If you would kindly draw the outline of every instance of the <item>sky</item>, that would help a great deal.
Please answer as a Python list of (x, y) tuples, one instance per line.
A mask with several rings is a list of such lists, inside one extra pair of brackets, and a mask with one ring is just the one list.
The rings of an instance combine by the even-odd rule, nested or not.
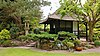
[[(43, 14), (45, 18), (50, 14), (54, 13), (60, 6), (59, 1), (60, 0), (46, 0), (52, 3), (51, 4), (50, 6), (45, 6), (40, 9), (43, 10)], [(50, 9), (51, 9), (51, 10), (50, 11)]]
[[(60, 6), (59, 2), (60, 0), (45, 0), (45, 1), (48, 1), (51, 2), (51, 5), (50, 6), (45, 6), (40, 9), (43, 10), (43, 17), (44, 19), (48, 17), (48, 15), (54, 13)], [(82, 4), (84, 4), (86, 0), (81, 0)], [(51, 8), (52, 7), (52, 8)], [(51, 9), (51, 10), (50, 9)]]

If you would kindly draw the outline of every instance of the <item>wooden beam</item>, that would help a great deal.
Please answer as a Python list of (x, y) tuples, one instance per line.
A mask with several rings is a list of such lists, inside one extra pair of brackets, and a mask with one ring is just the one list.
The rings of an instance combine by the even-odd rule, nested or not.
[(88, 38), (88, 33), (87, 29), (88, 31), (87, 23), (88, 22), (85, 23), (86, 29), (86, 41), (90, 40)]
[(79, 26), (79, 20), (77, 24), (78, 24), (77, 26), (78, 28), (78, 39), (80, 39), (80, 37)]
[(46, 31), (46, 24), (44, 24), (44, 31)]

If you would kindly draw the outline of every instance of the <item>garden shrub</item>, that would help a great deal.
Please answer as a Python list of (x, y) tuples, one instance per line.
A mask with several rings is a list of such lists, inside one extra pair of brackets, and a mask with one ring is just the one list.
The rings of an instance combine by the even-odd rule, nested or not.
[(58, 33), (59, 37), (70, 38), (68, 39), (73, 40), (77, 39), (77, 36), (74, 34), (69, 32), (61, 31), (59, 32)]
[(66, 36), (64, 40), (62, 41), (73, 42), (73, 44), (76, 39), (77, 41), (77, 36), (72, 33), (66, 32)]
[(77, 39), (75, 40), (74, 41), (75, 46), (80, 46), (81, 41)]
[[(54, 44), (50, 43), (50, 39), (52, 42), (52, 40), (56, 41), (58, 37), (59, 36), (55, 34), (51, 34), (44, 32), (45, 33), (38, 34), (34, 34), (37, 39), (38, 37), (38, 41), (37, 42), (41, 45), (38, 45), (39, 48), (43, 47), (44, 48), (43, 46), (46, 44), (48, 47), (49, 49), (50, 46), (54, 46), (52, 45)], [(40, 40), (41, 40), (41, 41), (40, 42)], [(46, 46), (46, 48), (47, 48), (47, 47)]]
[(40, 39), (55, 39), (59, 36), (55, 34), (50, 34), (46, 32), (41, 32), (41, 34), (28, 34), (27, 36)]
[(28, 35), (28, 40), (30, 40), (37, 41), (38, 39), (36, 36), (36, 34), (28, 34), (27, 37)]
[[(20, 35), (18, 38), (19, 40), (24, 41), (28, 41), (33, 40), (31, 41), (36, 41), (40, 38), (36, 36), (40, 35), (39, 34), (28, 34), (26, 35)], [(42, 36), (40, 36), (40, 37), (41, 37)]]
[(99, 37), (100, 39), (100, 33), (96, 33), (95, 35), (94, 33), (93, 41), (100, 40)]
[(59, 33), (58, 31), (58, 35), (63, 37), (64, 36), (68, 35), (66, 34), (68, 33), (64, 31), (60, 31)]
[(4, 29), (0, 32), (0, 39), (10, 39), (10, 32), (8, 30)]
[(20, 35), (18, 38), (19, 40), (24, 41), (28, 40), (28, 36), (24, 35)]
[(13, 38), (15, 38), (18, 34), (17, 33), (19, 32), (19, 28), (17, 27), (14, 27), (10, 28), (10, 33)]
[[(81, 41), (79, 40), (78, 39), (76, 35), (72, 33), (63, 31), (62, 31), (58, 33), (59, 37), (60, 38), (61, 37), (65, 38), (62, 40), (63, 45), (69, 48), (70, 50), (70, 47), (79, 46)], [(60, 40), (60, 39), (59, 39), (59, 40)]]
[(10, 38), (11, 40), (10, 33), (8, 30), (4, 29), (0, 32), (0, 45), (7, 47), (5, 46), (11, 46), (11, 41)]
[(34, 31), (35, 34), (40, 34), (40, 29), (39, 28), (35, 28)]
[(93, 41), (99, 40), (99, 37), (95, 37), (97, 36), (93, 37)]
[(41, 34), (50, 34), (47, 32), (41, 32)]
[(4, 47), (7, 47), (12, 46), (11, 40), (6, 40), (2, 42), (2, 46)]
[(73, 47), (75, 46), (73, 42), (69, 42), (68, 40), (63, 40), (62, 42), (64, 47), (65, 45), (67, 47), (69, 51), (72, 51)]
[(66, 39), (61, 42), (65, 45), (68, 46), (67, 43), (68, 45), (68, 42), (74, 43), (74, 41), (71, 41)]
[(95, 40), (97, 41), (94, 41), (95, 46), (100, 46), (100, 40)]
[(90, 49), (96, 47), (93, 45), (88, 44), (84, 46), (87, 48)]
[(68, 43), (66, 44), (68, 48), (70, 48), (74, 47), (74, 43), (70, 42), (66, 42)]

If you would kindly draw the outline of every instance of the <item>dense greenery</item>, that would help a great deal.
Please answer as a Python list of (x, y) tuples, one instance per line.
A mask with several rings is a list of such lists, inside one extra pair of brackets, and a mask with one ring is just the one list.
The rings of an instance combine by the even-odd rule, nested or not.
[(58, 36), (55, 34), (41, 33), (43, 34), (34, 34), (22, 35), (18, 37), (19, 39), (24, 41), (28, 40), (32, 40), (36, 41), (40, 39), (51, 39), (56, 40)]
[(62, 36), (63, 38), (62, 42), (63, 46), (67, 46), (67, 47), (69, 50), (72, 49), (72, 48), (80, 45), (81, 41), (79, 40), (78, 39), (76, 35), (72, 33), (63, 31), (62, 31), (58, 32), (58, 34), (60, 39), (58, 40), (60, 40)]
[[(3, 23), (1, 24), (3, 25), (0, 24), (1, 27), (2, 25), (4, 28), (10, 27), (8, 26), (12, 23), (15, 24), (21, 29), (22, 28), (23, 29), (22, 24), (22, 22), (23, 24), (26, 19), (30, 20), (30, 25), (32, 25), (32, 24), (36, 26), (36, 25), (39, 21), (40, 17), (41, 19), (42, 11), (39, 9), (43, 6), (51, 4), (50, 3), (46, 1), (42, 0), (41, 1), (39, 0), (0, 0), (0, 23)], [(3, 28), (0, 28), (1, 31)]]
[(94, 41), (95, 46), (100, 46), (100, 40), (95, 40), (97, 41)]
[(71, 16), (74, 18), (78, 19), (82, 21), (87, 22), (89, 30), (89, 41), (93, 41), (93, 33), (94, 35), (93, 29), (96, 24), (96, 23), (100, 21), (100, 0), (86, 0), (85, 3), (86, 4), (82, 4), (81, 0), (61, 0), (60, 2), (61, 6), (59, 10), (58, 9), (59, 13), (63, 16), (61, 18), (66, 15)]
[(0, 46), (11, 46), (11, 41), (10, 38), (11, 40), (10, 33), (8, 30), (4, 29), (0, 32)]
[[(78, 46), (80, 45), (80, 40), (77, 39), (77, 36), (74, 35), (73, 33), (65, 32), (65, 31), (58, 32), (58, 34), (50, 34), (46, 32), (42, 32), (40, 34), (28, 34), (28, 35), (22, 35), (17, 38), (22, 41), (25, 42), (25, 41), (36, 41), (38, 44), (35, 44), (39, 46), (40, 49), (42, 47), (42, 48), (47, 48), (46, 50), (48, 50), (48, 49), (61, 49), (61, 45), (63, 47), (65, 46), (66, 48), (63, 49), (73, 49), (73, 47)], [(63, 38), (63, 40), (60, 39)], [(45, 46), (45, 47), (42, 46)], [(39, 44), (39, 45), (38, 44)], [(50, 47), (51, 46), (51, 47)]]
[(69, 32), (63, 31), (62, 31), (58, 32), (59, 37), (60, 36), (64, 36), (76, 38), (77, 36), (74, 34)]
[(0, 39), (4, 39), (2, 40), (6, 39), (10, 39), (10, 32), (8, 30), (4, 29), (0, 32)]
[(100, 22), (97, 22), (94, 29), (94, 33), (99, 33), (100, 35)]

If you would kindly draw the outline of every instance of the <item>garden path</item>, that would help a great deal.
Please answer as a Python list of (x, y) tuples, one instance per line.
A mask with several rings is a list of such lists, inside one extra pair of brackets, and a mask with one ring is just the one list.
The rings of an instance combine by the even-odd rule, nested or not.
[[(32, 49), (34, 51), (43, 52), (56, 53), (71, 53), (67, 50), (54, 50), (50, 51), (39, 49), (38, 49), (34, 47), (25, 47), (21, 46), (23, 47), (0, 47), (0, 49), (7, 48), (21, 48), (28, 49)], [(100, 54), (100, 47), (97, 48), (84, 50), (82, 51), (74, 51), (74, 53), (90, 53), (99, 52)]]

